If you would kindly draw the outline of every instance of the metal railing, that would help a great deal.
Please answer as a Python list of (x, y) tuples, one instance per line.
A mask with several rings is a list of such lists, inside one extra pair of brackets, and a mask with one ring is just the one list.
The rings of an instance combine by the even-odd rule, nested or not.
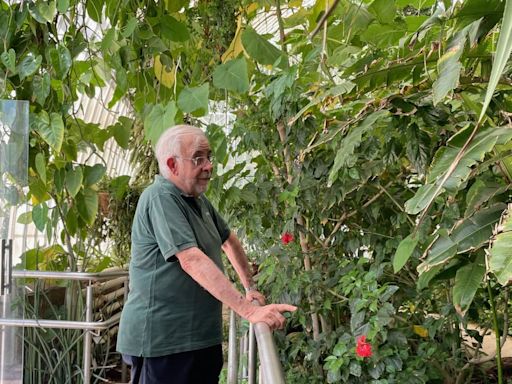
[(86, 289), (85, 321), (50, 320), (36, 319), (0, 319), (0, 326), (49, 328), (68, 329), (84, 329), (83, 363), (84, 384), (89, 384), (91, 380), (92, 337), (91, 331), (96, 330), (103, 330), (111, 327), (119, 322), (120, 314), (116, 314), (106, 321), (93, 321), (93, 283), (111, 280), (117, 278), (124, 278), (123, 284), (124, 288), (124, 301), (128, 292), (128, 271), (115, 271), (95, 273), (71, 272), (32, 271), (26, 270), (14, 270), (12, 273), (12, 278), (17, 279), (30, 278), (84, 281), (88, 282)]
[[(284, 384), (285, 382), (282, 366), (277, 351), (272, 332), (267, 324), (263, 323), (250, 324), (247, 334), (241, 339), (240, 346), (240, 354), (246, 353), (247, 357), (246, 373), (245, 366), (241, 375), (248, 378), (248, 384), (256, 384), (256, 379), (258, 371), (256, 362), (257, 358), (256, 353), (256, 343), (260, 362), (259, 379), (259, 384)], [(236, 338), (237, 332), (236, 324), (237, 320), (237, 315), (231, 310), (230, 315), (229, 334), (228, 363), (227, 384), (237, 384), (239, 377), (238, 363), (240, 359), (237, 353), (237, 342)]]
[[(115, 271), (94, 273), (15, 270), (12, 273), (12, 278), (17, 279), (30, 278), (87, 281), (86, 294), (85, 321), (52, 320), (34, 319), (0, 319), (0, 326), (72, 329), (84, 329), (84, 345), (83, 362), (84, 384), (89, 384), (91, 380), (92, 335), (91, 331), (108, 329), (119, 322), (120, 314), (115, 315), (104, 321), (93, 321), (93, 283), (97, 282), (123, 278), (124, 288), (124, 301), (128, 292), (128, 271)], [(260, 363), (259, 382), (265, 384), (285, 384), (283, 371), (271, 330), (265, 323), (258, 323), (249, 325), (249, 330), (239, 350), (247, 350), (247, 367), (245, 375), (248, 379), (248, 384), (256, 384), (257, 366), (256, 343)], [(231, 310), (229, 333), (228, 364), (228, 384), (238, 384), (238, 359), (236, 333), (236, 314)]]

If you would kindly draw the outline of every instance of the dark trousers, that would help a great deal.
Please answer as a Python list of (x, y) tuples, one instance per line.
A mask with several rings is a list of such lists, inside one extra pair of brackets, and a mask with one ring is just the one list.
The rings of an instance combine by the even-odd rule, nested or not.
[(219, 376), (223, 363), (222, 349), (221, 344), (208, 348), (158, 357), (140, 357), (123, 355), (123, 358), (127, 364), (131, 365), (131, 384), (218, 384)]

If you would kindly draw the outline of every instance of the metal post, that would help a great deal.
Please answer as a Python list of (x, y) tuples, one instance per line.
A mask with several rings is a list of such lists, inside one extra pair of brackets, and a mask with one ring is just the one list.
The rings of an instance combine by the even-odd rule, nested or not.
[(9, 252), (8, 262), (7, 266), (8, 276), (7, 284), (8, 292), (12, 293), (13, 288), (12, 283), (12, 273), (13, 247), (13, 240), (9, 238), (9, 245), (5, 248), (8, 248)]
[(237, 351), (236, 328), (236, 316), (235, 312), (231, 310), (230, 313), (229, 334), (228, 349), (228, 365), (227, 384), (238, 384), (238, 360)]
[[(91, 376), (91, 358), (92, 330), (86, 329), (84, 333), (83, 362), (84, 384), (90, 384)], [(86, 289), (86, 322), (91, 322), (93, 317), (93, 289), (91, 281), (89, 281), (89, 284)]]
[(265, 383), (280, 384), (285, 384), (284, 375), (277, 351), (270, 328), (267, 323), (255, 323), (255, 332), (257, 340), (260, 360), (263, 371), (264, 381)]
[(257, 371), (256, 366), (256, 342), (254, 332), (254, 324), (250, 323), (248, 334), (248, 384), (256, 384), (256, 375)]
[(240, 361), (241, 367), (241, 378), (244, 379), (247, 377), (247, 359), (246, 361), (247, 353), (247, 334), (245, 334), (241, 337), (240, 342), (240, 357), (241, 363)]
[(1, 254), (0, 275), (0, 296), (4, 296), (5, 280), (4, 282), (5, 274), (6, 262), (5, 255), (6, 247), (5, 243), (5, 239), (1, 239)]
[[(128, 374), (128, 370), (126, 362), (122, 359), (121, 358), (122, 363), (121, 370), (121, 380), (124, 384), (125, 383), (127, 382)], [(123, 284), (124, 291), (123, 300), (123, 308), (128, 296), (128, 288), (129, 288), (128, 284), (128, 280), (125, 280)]]

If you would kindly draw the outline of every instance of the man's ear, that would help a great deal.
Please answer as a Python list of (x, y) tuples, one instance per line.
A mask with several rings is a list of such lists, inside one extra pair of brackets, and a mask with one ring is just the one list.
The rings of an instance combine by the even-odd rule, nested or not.
[(167, 159), (167, 163), (166, 163), (169, 169), (172, 174), (176, 174), (177, 170), (177, 163), (175, 158), (174, 157), (170, 157)]

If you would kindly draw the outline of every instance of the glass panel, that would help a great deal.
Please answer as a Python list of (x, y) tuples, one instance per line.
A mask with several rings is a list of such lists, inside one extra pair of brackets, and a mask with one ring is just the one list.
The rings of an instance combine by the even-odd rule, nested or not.
[[(12, 266), (20, 263), (20, 256), (21, 252), (18, 243), (12, 240), (15, 233), (17, 208), (23, 203), (23, 189), (27, 186), (28, 170), (28, 109), (29, 105), (27, 101), (0, 100), (0, 244), (0, 319), (22, 319), (25, 296), (22, 287), (17, 287), (16, 280), (12, 278)], [(0, 384), (14, 384), (22, 383), (23, 361), (23, 328), (10, 326), (0, 326)]]

